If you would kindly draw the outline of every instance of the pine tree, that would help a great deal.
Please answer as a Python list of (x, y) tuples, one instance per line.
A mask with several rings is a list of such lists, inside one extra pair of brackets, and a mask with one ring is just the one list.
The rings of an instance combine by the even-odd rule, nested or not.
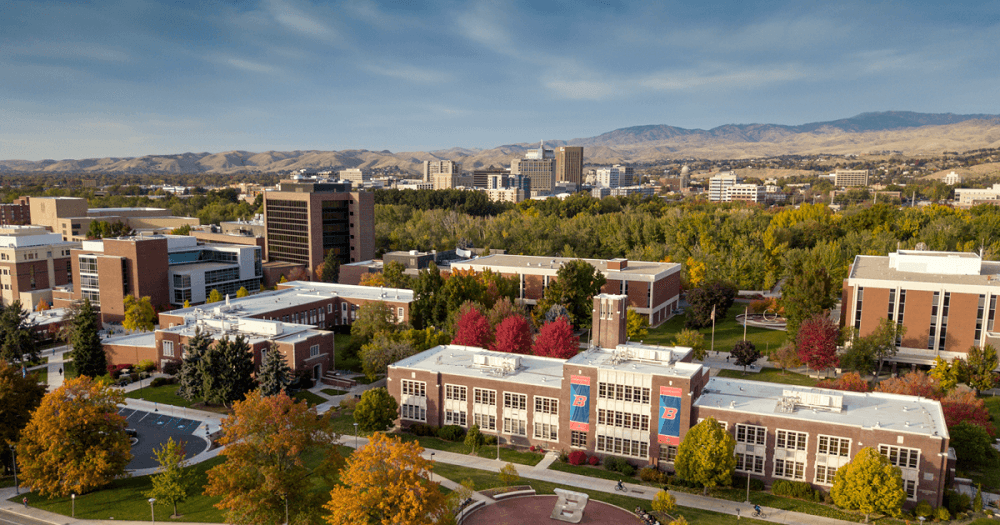
[(203, 380), (201, 373), (201, 362), (212, 342), (200, 328), (196, 328), (195, 336), (189, 339), (179, 374), (179, 386), (177, 394), (188, 401), (193, 401), (202, 397)]
[(99, 326), (97, 317), (89, 300), (85, 299), (75, 319), (71, 342), (72, 348), (71, 355), (79, 376), (98, 377), (107, 373), (107, 358), (98, 333)]
[(277, 344), (272, 342), (262, 361), (258, 378), (260, 393), (264, 396), (272, 396), (281, 393), (287, 386), (290, 382), (291, 372), (283, 354), (279, 350)]
[(227, 337), (219, 341), (205, 352), (199, 365), (199, 370), (202, 381), (202, 397), (207, 402), (229, 406), (233, 402), (239, 400), (254, 387), (253, 377), (254, 365), (249, 346), (241, 334), (235, 340), (231, 340)]
[(28, 312), (23, 311), (20, 301), (13, 301), (10, 305), (0, 308), (0, 358), (12, 363), (18, 362), (25, 358), (29, 362), (38, 360), (38, 351), (34, 336), (33, 325), (28, 320)]

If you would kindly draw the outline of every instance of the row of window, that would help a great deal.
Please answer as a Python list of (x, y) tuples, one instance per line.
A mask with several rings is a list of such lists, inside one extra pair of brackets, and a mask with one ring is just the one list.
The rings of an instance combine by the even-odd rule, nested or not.
[(626, 439), (617, 437), (601, 435), (596, 435), (596, 451), (614, 454), (643, 458), (648, 458), (648, 443), (643, 441)]
[(403, 380), (401, 382), (401, 391), (403, 395), (406, 395), (422, 397), (426, 397), (426, 383), (421, 381)]
[(649, 431), (650, 417), (647, 415), (642, 415), (602, 409), (598, 409), (597, 414), (598, 418), (597, 420), (598, 424), (644, 431)]
[(598, 383), (598, 398), (621, 401), (636, 402), (644, 404), (650, 404), (651, 396), (651, 389), (646, 387), (636, 387), (625, 385), (605, 383)]

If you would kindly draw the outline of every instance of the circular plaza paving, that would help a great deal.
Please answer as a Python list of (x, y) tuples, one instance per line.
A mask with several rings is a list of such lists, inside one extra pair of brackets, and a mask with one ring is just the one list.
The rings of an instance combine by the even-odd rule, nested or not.
[[(499, 501), (475, 511), (464, 520), (461, 525), (522, 525), (539, 523), (556, 525), (565, 522), (549, 518), (558, 499), (555, 495), (519, 497)], [(609, 524), (620, 525), (639, 522), (638, 518), (632, 513), (615, 506), (599, 501), (589, 500), (585, 509), (581, 524)]]

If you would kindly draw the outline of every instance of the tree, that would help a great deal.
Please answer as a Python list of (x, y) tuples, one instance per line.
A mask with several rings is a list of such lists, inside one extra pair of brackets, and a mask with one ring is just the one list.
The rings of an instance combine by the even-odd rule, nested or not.
[(817, 387), (822, 388), (826, 388), (845, 391), (864, 392), (870, 392), (869, 384), (856, 372), (849, 372), (842, 375), (835, 380), (828, 379), (818, 382)]
[(875, 391), (879, 392), (924, 397), (932, 399), (939, 398), (941, 393), (940, 386), (936, 379), (921, 371), (911, 371), (900, 377), (893, 377), (880, 382), (875, 386)]
[(672, 512), (676, 509), (676, 498), (666, 490), (660, 490), (654, 497), (651, 506), (654, 511), (665, 515), (669, 517)]
[(362, 346), (359, 355), (364, 373), (369, 379), (374, 381), (378, 376), (386, 374), (388, 366), (393, 363), (416, 353), (412, 344), (395, 335), (399, 332), (381, 332), (376, 334), (372, 340)]
[(802, 364), (794, 344), (788, 341), (785, 342), (769, 356), (770, 362), (779, 366), (782, 370), (783, 376), (787, 369), (798, 367)]
[(84, 300), (74, 320), (71, 343), (72, 347), (70, 354), (74, 362), (78, 375), (92, 377), (98, 377), (107, 373), (107, 357), (98, 334), (98, 319), (88, 298)]
[(714, 311), (715, 319), (725, 319), (728, 311), (735, 299), (738, 290), (729, 284), (717, 281), (698, 288), (689, 290), (687, 294), (688, 307), (685, 322), (685, 327), (691, 329), (698, 329), (711, 326), (713, 322), (712, 316)]
[(386, 285), (384, 277), (382, 272), (376, 272), (372, 273), (367, 273), (362, 275), (359, 281), (359, 286), (376, 287), (385, 287)]
[(626, 329), (628, 341), (642, 341), (648, 334), (648, 330), (649, 322), (647, 316), (640, 314), (631, 308), (627, 308), (627, 315)]
[[(550, 282), (537, 306), (535, 311), (541, 314), (546, 313), (552, 305), (561, 304), (567, 309), (572, 325), (577, 328), (589, 328), (592, 320), (593, 296), (600, 293), (607, 280), (603, 274), (587, 261), (576, 259), (563, 264), (557, 272), (555, 282)], [(536, 318), (536, 323), (541, 324), (540, 320)]]
[(998, 365), (998, 358), (996, 349), (991, 344), (987, 344), (982, 347), (971, 346), (968, 351), (964, 367), (963, 373), (969, 386), (979, 392), (992, 388), (997, 384), (998, 377), (994, 371)]
[(746, 367), (753, 364), (759, 359), (761, 355), (752, 342), (748, 341), (738, 341), (734, 346), (730, 353), (733, 358), (736, 365), (744, 367), (744, 376), (746, 372)]
[(876, 376), (880, 375), (884, 360), (896, 354), (898, 350), (896, 342), (904, 337), (907, 328), (883, 317), (874, 331), (866, 336), (854, 338), (851, 347), (841, 358), (841, 364), (862, 372), (873, 370)]
[(125, 297), (124, 301), (125, 313), (125, 317), (122, 323), (123, 327), (129, 330), (150, 332), (154, 330), (156, 319), (156, 312), (151, 304), (151, 300), (149, 296), (144, 296), (138, 299), (134, 296), (130, 294)]
[(834, 306), (837, 288), (822, 262), (813, 257), (800, 257), (794, 259), (786, 271), (787, 279), (782, 289), (782, 296), (781, 303), (784, 308), (787, 325), (787, 331), (789, 339), (796, 340), (799, 327), (802, 322), (818, 314), (822, 314)]
[(186, 299), (183, 304), (183, 308), (189, 308), (191, 307), (190, 300), (188, 300)]
[(28, 319), (29, 313), (23, 310), (20, 300), (15, 300), (5, 307), (0, 307), (0, 360), (5, 360), (12, 364), (24, 360), (31, 362), (38, 360), (38, 351), (34, 335), (34, 326)]
[(476, 454), (479, 448), (483, 446), (485, 442), (485, 437), (480, 431), (478, 425), (472, 425), (468, 431), (464, 440), (464, 444), (470, 448), (473, 454)]
[(189, 338), (188, 345), (185, 350), (179, 374), (177, 395), (189, 401), (202, 398), (202, 388), (204, 384), (201, 361), (208, 351), (212, 342), (200, 328), (196, 327), (194, 337)]
[(144, 493), (144, 497), (151, 498), (164, 505), (171, 505), (173, 509), (172, 517), (178, 517), (177, 504), (186, 500), (190, 484), (185, 472), (185, 452), (182, 444), (174, 441), (172, 437), (158, 449), (154, 449), (154, 454), (159, 464), (157, 474), (151, 477), (151, 490)]
[(537, 356), (568, 359), (579, 353), (579, 339), (573, 335), (572, 328), (565, 318), (560, 318), (555, 321), (543, 325), (535, 339), (532, 353)]
[[(283, 393), (272, 396), (263, 396), (258, 392), (251, 392), (245, 400), (234, 403), (232, 415), (223, 420), (220, 443), (225, 447), (221, 453), (227, 457), (227, 461), (209, 470), (205, 494), (223, 498), (214, 506), (227, 511), (226, 522), (237, 524), (284, 523), (287, 504), (289, 523), (302, 525), (316, 523), (324, 495), (313, 490), (312, 475), (322, 476), (329, 484), (341, 460), (335, 445), (338, 438), (330, 423), (332, 412), (320, 415), (304, 401), (297, 402)], [(321, 451), (324, 455), (319, 465), (311, 468), (303, 458), (308, 451)]]
[(845, 466), (838, 469), (835, 475), (834, 483), (830, 493), (835, 504), (843, 508), (860, 511), (865, 514), (865, 520), (867, 524), (871, 514), (875, 512), (897, 516), (906, 498), (906, 494), (902, 487), (902, 480), (900, 468), (891, 465), (888, 458), (880, 454), (873, 447), (865, 447)]
[(403, 442), (399, 438), (377, 433), (371, 437), (368, 445), (353, 454), (340, 474), (341, 485), (335, 486), (330, 493), (330, 500), (322, 507), (330, 513), (324, 519), (331, 525), (351, 524), (378, 525), (385, 523), (401, 525), (431, 525), (447, 513), (446, 499), (439, 489), (439, 484), (428, 480), (434, 464), (420, 455), (424, 451), (416, 442)]
[(0, 456), (4, 461), (4, 470), (8, 469), (11, 464), (9, 447), (1, 446), (9, 443), (16, 444), (19, 440), (20, 433), (30, 420), (32, 411), (39, 406), (48, 388), (43, 384), (39, 384), (37, 375), (33, 373), (23, 374), (21, 369), (10, 364), (0, 358), (0, 421), (5, 422), (0, 427)]
[(490, 325), (496, 327), (504, 320), (512, 316), (520, 316), (528, 320), (529, 317), (524, 307), (515, 303), (509, 297), (501, 297), (486, 314), (489, 321)]
[(210, 292), (206, 300), (206, 304), (208, 304), (222, 301), (224, 299), (222, 295), (218, 290), (213, 288)]
[(378, 301), (365, 304), (358, 309), (357, 317), (353, 322), (351, 326), (351, 333), (352, 339), (357, 341), (362, 344), (370, 340), (377, 334), (381, 332), (390, 332), (396, 329), (394, 322), (394, 316), (391, 308), (384, 301)]
[(983, 500), (982, 496), (981, 483), (977, 485), (977, 490), (973, 500), (973, 512), (978, 513), (983, 511)]
[(465, 313), (457, 320), (455, 337), (451, 344), (485, 348), (489, 348), (493, 338), (492, 330), (487, 319), (480, 313), (478, 309), (472, 308)]
[(326, 253), (320, 274), (320, 280), (329, 283), (335, 283), (339, 282), (340, 262), (338, 255), (335, 250), (331, 249)]
[(962, 365), (961, 361), (953, 362), (949, 362), (939, 356), (935, 358), (934, 365), (928, 374), (937, 381), (942, 391), (946, 392), (950, 391), (956, 387), (958, 383)]
[(504, 487), (510, 487), (516, 484), (521, 479), (514, 464), (508, 462), (499, 470), (498, 475)]
[(51, 305), (44, 299), (40, 299), (36, 307), (36, 312), (41, 312), (46, 311), (51, 309)]
[(978, 398), (974, 392), (953, 390), (940, 400), (946, 423), (949, 429), (963, 422), (968, 422), (979, 426), (986, 430), (992, 437), (997, 431), (990, 421), (990, 414), (983, 399)]
[(104, 486), (115, 479), (126, 475), (125, 469), (132, 458), (129, 439), (125, 432), (126, 422), (118, 413), (118, 404), (124, 403), (124, 394), (118, 390), (94, 381), (86, 376), (66, 380), (63, 386), (45, 396), (22, 433), (18, 449), (18, 461), (23, 483), (44, 496), (67, 496), (72, 493), (83, 494)]
[(731, 484), (731, 476), (736, 464), (734, 453), (736, 440), (713, 418), (709, 417), (690, 429), (679, 446), (675, 463), (676, 474), (686, 480), (702, 484), (706, 495), (709, 489), (718, 486), (727, 486)]
[(958, 463), (962, 465), (989, 464), (988, 458), (994, 457), (995, 452), (992, 446), (994, 440), (986, 430), (982, 427), (967, 421), (963, 421), (955, 425), (949, 426), (948, 430), (950, 437), (950, 446), (954, 447)]
[(705, 347), (705, 337), (697, 330), (684, 328), (675, 337), (672, 343), (675, 346), (687, 347), (692, 348), (692, 356), (694, 360), (701, 361), (706, 357), (707, 350)]
[(228, 406), (232, 403), (239, 400), (254, 388), (253, 374), (254, 370), (253, 356), (246, 340), (242, 334), (237, 336), (235, 340), (230, 340), (228, 336), (218, 341), (204, 353), (199, 364), (199, 369), (202, 380), (201, 394), (206, 403), (213, 403)]
[(170, 233), (172, 235), (178, 235), (185, 236), (190, 235), (191, 229), (191, 224), (185, 224), (177, 228), (172, 229)]
[(274, 396), (284, 391), (287, 386), (291, 382), (292, 374), (284, 356), (280, 351), (277, 344), (272, 342), (269, 348), (264, 354), (258, 376), (259, 389), (262, 396)]
[(839, 325), (822, 312), (803, 321), (798, 331), (797, 338), (798, 358), (816, 371), (822, 371), (837, 366), (839, 361), (836, 353), (839, 334)]
[(249, 293), (246, 287), (241, 287), (237, 290), (236, 297), (239, 298), (248, 297)]
[(521, 354), (530, 354), (532, 347), (532, 339), (531, 328), (526, 318), (518, 315), (513, 315), (500, 322), (496, 329), (496, 335), (494, 343), (490, 347), (491, 350), (502, 352)]
[(382, 275), (387, 287), (394, 288), (403, 288), (408, 289), (412, 287), (411, 278), (405, 274), (406, 267), (401, 263), (397, 261), (391, 261), (384, 265)]
[(398, 402), (390, 395), (385, 387), (366, 390), (355, 407), (354, 418), (360, 430), (368, 432), (379, 432), (384, 431), (392, 425), (394, 420), (398, 418)]

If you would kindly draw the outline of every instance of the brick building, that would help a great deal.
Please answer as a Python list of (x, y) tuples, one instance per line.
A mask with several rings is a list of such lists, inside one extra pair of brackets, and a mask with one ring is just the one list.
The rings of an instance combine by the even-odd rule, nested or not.
[(25, 310), (32, 311), (42, 299), (51, 306), (53, 302), (52, 289), (72, 282), (72, 273), (70, 267), (70, 251), (81, 246), (76, 242), (65, 242), (60, 235), (52, 233), (39, 226), (0, 226), (0, 305), (5, 306), (19, 300)]
[(809, 482), (818, 489), (830, 490), (834, 473), (864, 447), (875, 447), (901, 468), (908, 507), (923, 499), (936, 506), (941, 504), (949, 471), (949, 437), (940, 402), (923, 398), (877, 393), (858, 393), (730, 379), (710, 378), (710, 369), (690, 361), (690, 348), (670, 348), (624, 342), (626, 296), (604, 294), (594, 298), (595, 345), (567, 360), (501, 353), (473, 347), (442, 345), (390, 365), (387, 388), (401, 406), (399, 424), (478, 426), (484, 433), (497, 435), (502, 442), (623, 457), (634, 463), (672, 470), (678, 447), (689, 429), (704, 418), (715, 417), (736, 439), (737, 471), (762, 480), (767, 486), (779, 479)]
[(73, 241), (81, 241), (86, 239), (92, 221), (102, 221), (112, 223), (121, 221), (134, 230), (169, 230), (187, 225), (198, 226), (201, 220), (193, 217), (174, 217), (169, 210), (162, 208), (132, 207), (108, 208), (98, 208), (90, 209), (86, 199), (75, 197), (32, 197), (28, 201), (32, 223), (44, 226), (57, 233), (61, 234), (64, 240)]
[(350, 192), (350, 184), (333, 182), (323, 179), (301, 178), (280, 181), (277, 190), (264, 190), (264, 220), (266, 227), (267, 250), (269, 261), (281, 261), (304, 265), (311, 276), (331, 249), (338, 254), (341, 264), (369, 260), (374, 257), (374, 195), (369, 192)]
[(853, 327), (860, 337), (872, 333), (884, 317), (906, 328), (905, 335), (897, 341), (898, 353), (888, 359), (894, 362), (930, 366), (938, 355), (949, 361), (964, 357), (971, 346), (1000, 345), (1000, 335), (995, 326), (997, 299), (1000, 294), (1000, 262), (985, 261), (977, 254), (969, 253), (901, 250), (886, 256), (857, 256), (843, 285), (841, 315), (841, 325)]
[[(650, 325), (655, 326), (671, 317), (678, 306), (680, 290), (680, 264), (613, 259), (609, 260), (583, 259), (599, 270), (608, 279), (601, 292), (611, 294), (622, 294), (628, 296), (628, 306), (648, 318)], [(575, 258), (510, 255), (503, 254), (485, 256), (470, 260), (451, 263), (451, 269), (473, 270), (479, 272), (489, 269), (506, 277), (515, 277), (519, 283), (519, 300), (524, 304), (533, 305), (542, 298), (546, 287), (554, 281), (561, 266)]]
[(0, 226), (23, 225), (31, 224), (29, 197), (21, 197), (12, 203), (4, 203), (0, 204)]

